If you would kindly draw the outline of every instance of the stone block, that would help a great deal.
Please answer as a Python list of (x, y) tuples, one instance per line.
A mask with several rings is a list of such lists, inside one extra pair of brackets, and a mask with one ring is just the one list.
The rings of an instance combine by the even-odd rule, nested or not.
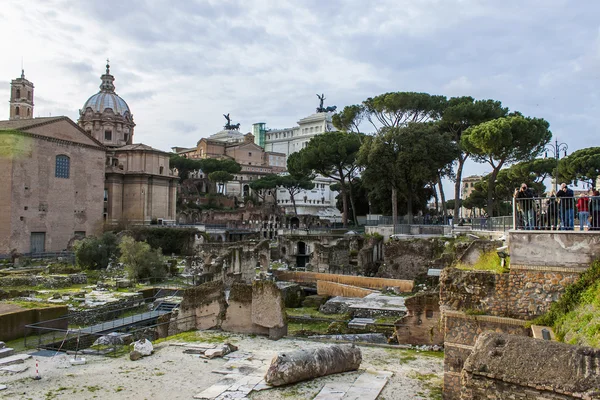
[(281, 328), (287, 325), (284, 305), (281, 291), (274, 282), (268, 281), (254, 281), (252, 291), (252, 323), (269, 328)]
[(0, 349), (0, 358), (3, 358), (14, 355), (14, 351), (12, 348), (8, 348), (7, 347)]
[(302, 303), (302, 307), (307, 307), (318, 308), (322, 305), (327, 301), (327, 297), (318, 295), (312, 295), (310, 296), (306, 296)]

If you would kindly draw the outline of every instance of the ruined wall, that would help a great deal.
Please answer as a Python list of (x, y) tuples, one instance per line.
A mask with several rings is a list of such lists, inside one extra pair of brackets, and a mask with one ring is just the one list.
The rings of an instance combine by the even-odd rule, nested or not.
[(440, 278), (440, 301), (442, 306), (455, 310), (470, 310), (485, 314), (497, 316), (519, 318), (530, 320), (548, 311), (551, 303), (557, 300), (567, 286), (575, 282), (581, 273), (569, 268), (538, 267), (516, 266), (512, 265), (509, 273), (497, 274), (485, 271), (470, 271), (453, 268), (444, 269)]
[(224, 319), (227, 306), (222, 282), (215, 281), (202, 284), (194, 288), (186, 289), (183, 296), (183, 299), (178, 309), (173, 312), (169, 327), (169, 335), (194, 329), (209, 329), (219, 327)]
[(224, 331), (251, 334), (256, 334), (269, 335), (269, 328), (263, 327), (252, 322), (252, 296), (253, 288), (251, 284), (235, 283), (231, 287), (228, 302), (228, 306), (225, 318), (221, 326)]
[(477, 341), (471, 354), (466, 361), (462, 374), (461, 400), (474, 400), (495, 398), (500, 399), (518, 399), (531, 400), (546, 399), (550, 400), (575, 399), (600, 399), (600, 349), (596, 349), (490, 332), (481, 335)]
[(212, 274), (214, 280), (222, 281), (228, 286), (235, 282), (243, 282), (247, 283), (252, 282), (256, 274), (256, 269), (267, 270), (271, 259), (271, 253), (268, 240), (264, 240), (260, 242), (253, 241), (229, 243), (203, 243), (198, 246), (199, 255), (203, 262), (203, 274)]
[(420, 276), (426, 276), (427, 272), (429, 268), (443, 268), (450, 265), (454, 260), (454, 256), (448, 257), (442, 257), (445, 249), (446, 240), (443, 238), (432, 238), (430, 239), (413, 239), (390, 241), (383, 246), (384, 260), (377, 273), (378, 277), (398, 279), (408, 279), (413, 280)]
[(395, 323), (395, 335), (399, 343), (418, 345), (441, 345), (444, 341), (444, 332), (439, 305), (439, 293), (427, 293), (423, 292), (405, 299), (405, 305), (407, 309), (407, 315), (403, 317)]
[(526, 336), (530, 335), (530, 331), (527, 327), (526, 321), (516, 319), (482, 315), (468, 315), (463, 312), (445, 310), (443, 314), (445, 335), (444, 342), (445, 351), (444, 358), (444, 400), (455, 400), (460, 399), (461, 386), (461, 374), (465, 361), (471, 353), (478, 337), (481, 333), (486, 331), (503, 332), (515, 335)]
[(201, 284), (197, 287), (185, 290), (179, 309), (174, 310), (168, 325), (168, 334), (171, 335), (190, 330), (221, 329), (232, 332), (259, 334), (268, 334), (270, 338), (279, 339), (287, 334), (287, 324), (281, 291), (273, 281), (254, 281), (252, 285), (237, 283), (231, 285), (228, 303), (226, 300), (224, 283), (216, 281)]
[(310, 270), (314, 272), (327, 273), (332, 272), (329, 270), (336, 270), (342, 267), (350, 265), (350, 251), (351, 253), (350, 245), (350, 241), (346, 240), (341, 240), (330, 246), (320, 244), (316, 241), (313, 245), (313, 252), (309, 262), (310, 266)]

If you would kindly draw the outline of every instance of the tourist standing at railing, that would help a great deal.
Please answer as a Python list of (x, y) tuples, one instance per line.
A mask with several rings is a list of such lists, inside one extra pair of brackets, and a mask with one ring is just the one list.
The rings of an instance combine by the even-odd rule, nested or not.
[(590, 199), (583, 192), (577, 201), (577, 207), (580, 226), (580, 231), (584, 231), (584, 226), (589, 229), (589, 224), (588, 220), (589, 216), (589, 203)]
[(515, 189), (514, 197), (517, 201), (522, 217), (523, 225), (525, 229), (532, 230), (535, 228), (535, 214), (534, 201), (533, 199), (534, 195), (532, 190), (528, 188), (524, 182), (519, 189)]
[(558, 221), (558, 203), (556, 197), (556, 193), (553, 189), (549, 195), (546, 201), (546, 216), (547, 228), (551, 230), (559, 230)]
[(560, 222), (561, 230), (574, 230), (574, 194), (572, 190), (567, 187), (566, 183), (562, 183), (559, 191), (556, 196), (559, 200), (559, 206)]
[(592, 197), (590, 198), (589, 209), (591, 217), (591, 226), (590, 230), (600, 230), (600, 192), (596, 190), (592, 190)]

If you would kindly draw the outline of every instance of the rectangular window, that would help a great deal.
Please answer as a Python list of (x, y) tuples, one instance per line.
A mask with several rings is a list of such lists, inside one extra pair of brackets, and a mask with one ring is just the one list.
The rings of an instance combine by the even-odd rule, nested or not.
[(106, 130), (105, 133), (105, 140), (110, 141), (112, 140), (112, 131), (108, 130)]
[(30, 252), (33, 253), (41, 253), (45, 252), (45, 232), (32, 232), (30, 238)]
[(108, 198), (109, 194), (108, 189), (104, 189), (104, 201), (108, 201)]
[(432, 319), (434, 315), (434, 314), (433, 310), (426, 310), (426, 318), (428, 319)]
[(57, 157), (56, 155), (55, 168), (55, 177), (62, 178), (67, 178), (67, 180), (70, 176), (70, 160), (68, 156), (64, 155), (58, 155)]

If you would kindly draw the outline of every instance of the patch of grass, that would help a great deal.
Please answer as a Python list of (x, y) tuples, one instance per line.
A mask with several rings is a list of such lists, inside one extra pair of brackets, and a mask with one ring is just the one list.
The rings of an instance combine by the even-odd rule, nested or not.
[(294, 317), (301, 317), (308, 316), (312, 318), (319, 318), (337, 320), (345, 320), (349, 317), (345, 314), (326, 314), (322, 313), (317, 309), (310, 307), (301, 307), (299, 308), (286, 308), (286, 315)]
[(322, 335), (327, 334), (330, 323), (325, 321), (317, 321), (313, 322), (310, 321), (306, 322), (292, 322), (288, 323), (288, 335), (293, 336), (301, 336)]
[(85, 386), (85, 387), (89, 392), (93, 392), (92, 393), (97, 391), (101, 389), (101, 387), (96, 385), (92, 386)]
[[(418, 380), (422, 382), (423, 388), (427, 390), (429, 395), (429, 399), (436, 400), (442, 400), (443, 380), (436, 374), (432, 373), (424, 374), (416, 371), (412, 371), (409, 375), (410, 378)], [(421, 393), (420, 395), (422, 396), (425, 394)]]
[(468, 265), (460, 263), (456, 263), (456, 268), (464, 270), (487, 271), (499, 274), (510, 272), (509, 271), (508, 267), (510, 263), (510, 259), (508, 256), (505, 260), (505, 265), (503, 268), (501, 265), (501, 260), (496, 251), (482, 253), (479, 259), (476, 263), (472, 265)]

